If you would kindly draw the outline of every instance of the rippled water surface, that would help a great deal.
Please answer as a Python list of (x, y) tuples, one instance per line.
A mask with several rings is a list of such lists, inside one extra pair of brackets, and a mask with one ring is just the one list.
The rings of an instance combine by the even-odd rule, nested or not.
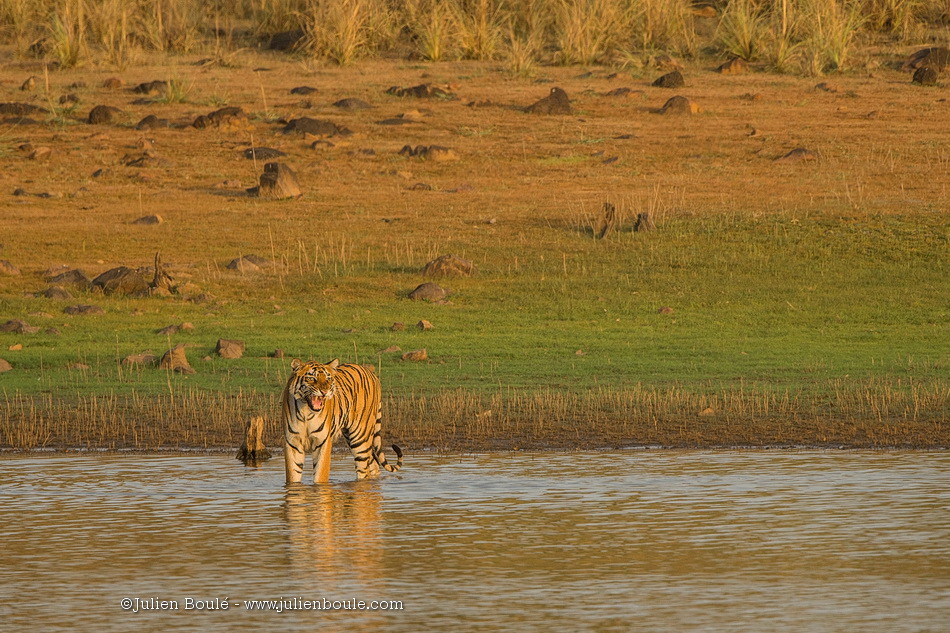
[[(948, 631), (950, 619), (950, 453), (633, 451), (623, 452), (442, 457), (408, 454), (402, 474), (356, 483), (351, 458), (335, 455), (330, 485), (285, 487), (279, 459), (252, 470), (227, 456), (0, 456), (0, 629), (7, 631), (233, 631), (239, 628), (338, 631)], [(388, 610), (290, 609), (324, 601), (387, 601)], [(246, 601), (281, 600), (265, 610)], [(138, 611), (123, 609), (122, 599), (138, 600)]]

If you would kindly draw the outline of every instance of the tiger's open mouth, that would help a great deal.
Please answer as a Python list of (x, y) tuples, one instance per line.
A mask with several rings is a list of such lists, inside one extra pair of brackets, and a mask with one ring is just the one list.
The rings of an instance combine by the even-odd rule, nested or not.
[(324, 398), (316, 396), (307, 397), (307, 401), (310, 407), (313, 411), (317, 412), (321, 411), (324, 405)]

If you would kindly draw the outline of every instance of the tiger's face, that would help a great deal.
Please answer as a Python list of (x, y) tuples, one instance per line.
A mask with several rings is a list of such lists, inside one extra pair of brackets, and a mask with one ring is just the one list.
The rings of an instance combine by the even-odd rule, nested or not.
[(339, 364), (339, 360), (335, 359), (329, 363), (324, 364), (311, 361), (305, 363), (295, 358), (291, 363), (291, 368), (294, 373), (292, 384), (292, 395), (296, 400), (305, 401), (313, 412), (320, 412), (324, 407), (326, 399), (333, 397), (336, 389), (336, 368)]

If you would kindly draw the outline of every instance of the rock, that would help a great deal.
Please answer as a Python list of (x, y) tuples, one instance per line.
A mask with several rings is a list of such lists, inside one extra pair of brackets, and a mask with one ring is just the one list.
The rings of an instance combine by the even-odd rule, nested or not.
[(0, 358), (0, 373), (11, 371), (13, 367), (7, 360)]
[(562, 89), (558, 87), (553, 87), (550, 92), (549, 95), (539, 100), (525, 109), (527, 113), (549, 115), (572, 114), (572, 110), (567, 93)]
[(408, 294), (408, 298), (412, 300), (416, 300), (437, 301), (445, 299), (449, 295), (448, 291), (435, 283), (427, 282), (420, 285)]
[(265, 147), (252, 147), (243, 151), (243, 156), (248, 159), (265, 160), (272, 160), (281, 157), (286, 156), (285, 152), (276, 149)]
[(162, 216), (155, 214), (145, 216), (141, 217), (133, 221), (132, 224), (137, 225), (158, 225), (164, 222)]
[(271, 261), (256, 255), (250, 254), (234, 259), (226, 265), (227, 269), (243, 272), (253, 272), (272, 265)]
[(36, 82), (36, 76), (30, 76), (21, 84), (20, 89), (22, 91), (31, 91), (35, 90)]
[(199, 129), (205, 129), (212, 126), (213, 124), (211, 120), (208, 116), (204, 115), (198, 115), (192, 123), (192, 127)]
[(471, 260), (465, 259), (456, 255), (449, 254), (440, 256), (426, 264), (422, 271), (423, 277), (456, 277), (461, 276), (465, 277), (470, 276), (476, 273), (476, 269)]
[(658, 77), (652, 84), (652, 86), (666, 88), (678, 88), (685, 85), (685, 81), (682, 74), (679, 70), (675, 70)]
[(427, 350), (424, 347), (423, 349), (413, 350), (405, 353), (400, 357), (404, 361), (415, 362), (419, 362), (428, 360)]
[(434, 145), (428, 146), (419, 145), (414, 148), (410, 145), (406, 145), (397, 153), (411, 157), (419, 157), (428, 160), (437, 161), (451, 161), (458, 160), (457, 154), (452, 150), (446, 147)]
[(947, 69), (950, 65), (950, 49), (943, 47), (927, 47), (917, 51), (908, 58), (903, 65), (902, 69), (905, 71), (916, 70), (923, 67), (929, 67), (939, 72)]
[(706, 408), (702, 410), (697, 414), (702, 417), (707, 417), (715, 415), (715, 413), (714, 409), (710, 407), (706, 407)]
[(920, 67), (913, 73), (912, 83), (924, 86), (933, 86), (937, 84), (938, 77), (938, 73), (934, 68), (928, 67)]
[(178, 344), (173, 348), (169, 349), (162, 357), (159, 363), (160, 368), (186, 374), (192, 374), (196, 373), (189, 363), (186, 356), (184, 344)]
[(215, 350), (219, 357), (230, 359), (237, 359), (243, 356), (245, 349), (245, 342), (238, 340), (218, 339)]
[(136, 124), (135, 129), (141, 131), (168, 127), (168, 120), (158, 118), (157, 116), (150, 114), (143, 118)]
[(76, 94), (70, 93), (59, 96), (58, 103), (68, 107), (77, 105), (80, 100)]
[(69, 300), (73, 298), (72, 294), (61, 286), (55, 285), (51, 286), (41, 293), (45, 298), (56, 300)]
[(7, 260), (0, 260), (0, 275), (15, 276), (22, 274), (19, 268)]
[(296, 29), (272, 34), (266, 47), (270, 50), (288, 51), (296, 49), (304, 40), (306, 32), (302, 29)]
[(157, 356), (149, 350), (138, 354), (129, 355), (122, 359), (121, 364), (125, 366), (135, 366), (133, 365), (150, 366), (155, 365), (159, 360)]
[(252, 192), (261, 197), (270, 198), (280, 200), (292, 198), (300, 198), (302, 194), (296, 173), (287, 165), (277, 162), (265, 163), (264, 172), (260, 177), (260, 185)]
[(394, 322), (390, 328), (390, 330), (395, 332), (397, 331), (401, 331), (405, 330), (405, 324), (401, 322)]
[(74, 286), (80, 289), (85, 289), (90, 287), (92, 282), (80, 269), (72, 269), (50, 275), (51, 271), (47, 271), (46, 277), (46, 281), (55, 284), (66, 284)]
[(331, 137), (339, 135), (345, 136), (351, 134), (351, 131), (346, 128), (341, 127), (330, 121), (315, 119), (308, 117), (303, 117), (289, 121), (281, 131), (285, 134), (295, 133), (300, 134), (306, 134), (323, 137)]
[(433, 326), (431, 322), (423, 319), (417, 323), (417, 328), (423, 331), (428, 331), (433, 329)]
[(674, 96), (668, 100), (659, 111), (660, 114), (669, 115), (691, 115), (699, 113), (701, 111), (697, 104), (686, 97), (680, 96)]
[(247, 120), (247, 114), (241, 107), (235, 106), (227, 106), (214, 111), (208, 114), (207, 117), (211, 121), (213, 125), (220, 127), (221, 126), (238, 122), (242, 122)]
[(114, 90), (122, 88), (124, 85), (124, 81), (119, 78), (113, 77), (107, 79), (102, 82), (102, 87), (107, 89)]
[(25, 117), (37, 115), (43, 115), (48, 114), (48, 110), (44, 108), (30, 104), (17, 102), (7, 102), (5, 103), (0, 103), (0, 115), (9, 115), (19, 117)]
[(797, 162), (818, 160), (819, 157), (817, 153), (811, 150), (803, 148), (797, 148), (790, 151), (786, 154), (780, 157), (776, 158), (774, 162)]
[(317, 89), (310, 86), (298, 86), (290, 90), (290, 94), (299, 95), (309, 95), (318, 92)]
[(120, 109), (115, 107), (104, 105), (96, 105), (90, 112), (87, 120), (89, 124), (98, 124), (109, 123), (113, 121), (114, 117), (122, 113)]
[(74, 305), (72, 306), (67, 306), (63, 311), (64, 313), (75, 316), (101, 315), (107, 313), (102, 307), (94, 305)]
[(668, 306), (663, 306), (658, 309), (658, 314), (672, 314), (674, 311), (674, 309)]
[(734, 57), (716, 68), (716, 72), (717, 72), (723, 75), (735, 75), (744, 74), (749, 71), (748, 63), (742, 57)]
[(833, 94), (838, 92), (838, 88), (834, 85), (830, 83), (826, 82), (820, 82), (814, 86), (814, 90), (816, 91), (832, 93)]
[(0, 325), (0, 332), (4, 332), (20, 334), (34, 334), (39, 332), (40, 328), (35, 326), (31, 326), (25, 321), (18, 319), (12, 319)]
[(430, 98), (451, 98), (455, 96), (446, 89), (427, 83), (405, 88), (396, 86), (390, 87), (385, 93), (401, 97)]
[(146, 276), (149, 272), (148, 268), (133, 269), (125, 266), (120, 266), (104, 272), (92, 280), (92, 287), (101, 289), (105, 295), (117, 294), (124, 295), (144, 295), (149, 293), (149, 282)]
[(52, 149), (46, 146), (42, 146), (36, 148), (28, 154), (27, 159), (42, 162), (49, 160), (52, 155)]
[(17, 344), (10, 345), (8, 348), (9, 351), (22, 351), (23, 347), (22, 343), (15, 343)]
[(146, 82), (138, 84), (132, 91), (137, 94), (142, 94), (152, 96), (164, 94), (168, 90), (169, 82), (162, 80), (153, 80), (155, 81)]
[(282, 349), (278, 348), (269, 354), (269, 357), (275, 358), (279, 359), (284, 358), (284, 352)]
[(346, 110), (356, 110), (371, 109), (374, 107), (367, 102), (356, 98), (344, 98), (332, 104), (335, 107)]

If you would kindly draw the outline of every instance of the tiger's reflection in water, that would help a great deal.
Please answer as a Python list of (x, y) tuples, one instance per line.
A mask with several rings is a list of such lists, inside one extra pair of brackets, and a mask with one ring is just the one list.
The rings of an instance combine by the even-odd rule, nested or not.
[[(362, 600), (366, 602), (385, 599), (385, 576), (382, 563), (381, 484), (379, 480), (368, 479), (355, 481), (315, 485), (291, 485), (287, 489), (283, 508), (289, 535), (290, 563), (296, 595), (309, 600)], [(375, 622), (379, 612), (361, 611), (356, 619), (364, 623)], [(348, 612), (351, 620), (356, 612)]]

